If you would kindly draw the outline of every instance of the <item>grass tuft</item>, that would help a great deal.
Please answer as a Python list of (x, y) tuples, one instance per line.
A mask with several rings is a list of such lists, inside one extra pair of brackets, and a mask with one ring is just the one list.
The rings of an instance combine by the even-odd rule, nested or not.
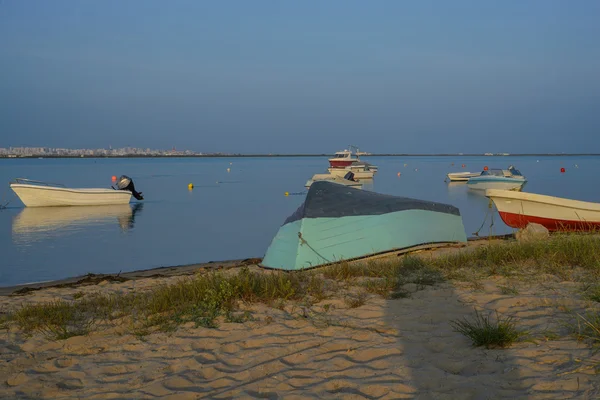
[(584, 298), (585, 298), (592, 301), (599, 302), (600, 302), (600, 285), (595, 284), (597, 285), (591, 285), (585, 288), (584, 291)]
[(454, 330), (471, 339), (474, 346), (484, 346), (488, 348), (498, 347), (502, 348), (510, 346), (514, 342), (519, 340), (525, 333), (516, 329), (516, 325), (512, 317), (502, 317), (496, 312), (495, 320), (491, 318), (492, 313), (485, 315), (476, 310), (474, 319), (463, 318), (462, 320), (453, 320), (450, 323)]
[(351, 308), (357, 308), (362, 306), (367, 303), (366, 302), (367, 298), (367, 293), (363, 291), (362, 291), (357, 294), (351, 295), (346, 296), (344, 300), (345, 300), (346, 305)]
[(588, 312), (585, 316), (577, 313), (576, 315), (576, 321), (575, 325), (573, 329), (577, 336), (579, 340), (589, 340), (596, 344), (600, 344), (600, 312), (596, 311), (597, 312)]
[(519, 293), (517, 288), (513, 285), (506, 285), (508, 286), (502, 285), (498, 285), (498, 287), (500, 290), (501, 294), (506, 295), (518, 295)]

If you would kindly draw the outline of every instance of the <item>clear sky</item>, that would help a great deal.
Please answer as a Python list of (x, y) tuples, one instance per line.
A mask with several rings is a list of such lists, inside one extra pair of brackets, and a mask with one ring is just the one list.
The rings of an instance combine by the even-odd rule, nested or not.
[(353, 143), (370, 152), (600, 152), (600, 0), (409, 1), (395, 0), (332, 1), (226, 0), (94, 0), (0, 0), (0, 146), (100, 147), (125, 146), (186, 149), (210, 152), (333, 152)]

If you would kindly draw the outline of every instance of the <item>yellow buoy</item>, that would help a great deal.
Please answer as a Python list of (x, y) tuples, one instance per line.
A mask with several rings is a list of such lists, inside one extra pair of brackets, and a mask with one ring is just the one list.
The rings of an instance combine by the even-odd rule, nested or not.
[(193, 189), (194, 185), (191, 183), (188, 184), (188, 189)]
[(289, 192), (285, 192), (284, 194), (285, 196), (289, 196)]
[(231, 169), (229, 168), (227, 168), (227, 172), (230, 172)]

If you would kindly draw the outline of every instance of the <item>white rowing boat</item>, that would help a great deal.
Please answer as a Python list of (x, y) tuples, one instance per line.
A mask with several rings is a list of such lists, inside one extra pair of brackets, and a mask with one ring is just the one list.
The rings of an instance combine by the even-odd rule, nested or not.
[(133, 194), (139, 201), (143, 199), (140, 193), (136, 192), (131, 179), (123, 175), (117, 184), (118, 188), (68, 188), (63, 185), (18, 178), (14, 182), (10, 183), (10, 187), (24, 204), (27, 207), (70, 206), (88, 206), (105, 205), (128, 204)]
[(521, 228), (526, 227), (528, 223), (536, 223), (544, 226), (551, 231), (587, 231), (600, 229), (600, 203), (587, 202), (538, 194), (494, 189), (487, 189), (485, 195), (493, 201), (504, 223), (513, 228)]

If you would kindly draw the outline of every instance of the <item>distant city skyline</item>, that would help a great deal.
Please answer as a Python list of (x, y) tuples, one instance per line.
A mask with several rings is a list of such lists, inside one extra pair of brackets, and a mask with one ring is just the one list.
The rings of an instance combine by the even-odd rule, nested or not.
[[(325, 156), (332, 153), (320, 153), (316, 152), (304, 153), (244, 153), (214, 152), (206, 153), (187, 150), (166, 149), (135, 148), (137, 147), (112, 148), (91, 149), (80, 149), (37, 147), (14, 147), (4, 148), (0, 147), (0, 158), (41, 157), (160, 157), (208, 157), (221, 156), (225, 157), (250, 156)], [(372, 153), (364, 152), (356, 153), (366, 157), (382, 155), (404, 155), (408, 156), (421, 155), (473, 156), (504, 156), (535, 155), (541, 156), (548, 155), (577, 155), (576, 153), (568, 154), (564, 152), (556, 153), (508, 153), (504, 152), (468, 153), (401, 153), (388, 151), (381, 153)], [(600, 153), (586, 152), (577, 154), (594, 155), (600, 155)]]
[(576, 153), (600, 149), (600, 23), (600, 2), (593, 0), (568, 1), (548, 0), (485, 2), (474, 0), (437, 1), (421, 0), (367, 2), (355, 0), (273, 2), (261, 0), (224, 2), (139, 0), (85, 2), (74, 0), (3, 0), (0, 9), (0, 146), (83, 148), (123, 147), (131, 144), (145, 148), (180, 148), (192, 151), (242, 153), (331, 153), (354, 142), (367, 152), (438, 153), (483, 153), (495, 149), (512, 153)]

